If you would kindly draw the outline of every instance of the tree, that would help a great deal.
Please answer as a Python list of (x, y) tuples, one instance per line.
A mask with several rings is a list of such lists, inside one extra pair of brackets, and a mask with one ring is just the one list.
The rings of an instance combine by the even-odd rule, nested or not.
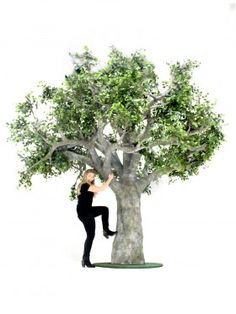
[[(9, 139), (21, 145), (22, 150), (18, 155), (24, 165), (24, 169), (19, 172), (19, 185), (31, 189), (33, 175), (41, 174), (46, 178), (56, 176), (71, 170), (80, 176), (87, 166), (95, 168), (102, 181), (106, 179), (109, 173), (114, 172), (114, 177), (110, 186), (116, 196), (117, 204), (117, 234), (114, 239), (111, 257), (111, 263), (144, 263), (142, 222), (140, 208), (141, 193), (151, 193), (151, 182), (157, 182), (165, 174), (172, 183), (177, 179), (186, 180), (199, 173), (201, 166), (211, 159), (217, 149), (225, 139), (222, 130), (223, 115), (212, 112), (214, 105), (195, 84), (191, 82), (193, 69), (199, 66), (199, 62), (188, 59), (184, 62), (167, 63), (170, 70), (170, 80), (159, 85), (159, 78), (154, 66), (141, 51), (137, 50), (128, 57), (112, 45), (107, 64), (102, 68), (96, 68), (98, 60), (85, 45), (83, 53), (69, 53), (74, 66), (72, 73), (66, 76), (61, 87), (52, 86), (42, 81), (39, 82), (40, 92), (37, 96), (30, 91), (23, 101), (16, 105), (17, 118), (8, 124), (11, 134)], [(111, 130), (106, 134), (105, 129), (108, 125)]]

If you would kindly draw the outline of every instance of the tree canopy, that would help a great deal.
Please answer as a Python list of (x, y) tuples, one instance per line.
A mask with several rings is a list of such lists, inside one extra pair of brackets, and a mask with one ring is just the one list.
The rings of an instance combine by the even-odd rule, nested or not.
[[(109, 59), (104, 67), (98, 68), (99, 60), (92, 53), (86, 45), (82, 54), (76, 53), (69, 53), (73, 63), (73, 72), (67, 75), (60, 86), (53, 86), (43, 81), (38, 82), (40, 93), (29, 92), (24, 100), (16, 104), (17, 118), (7, 124), (10, 130), (10, 139), (21, 146), (18, 155), (25, 167), (19, 171), (19, 186), (31, 187), (33, 175), (41, 174), (46, 178), (60, 175), (72, 169), (79, 177), (83, 172), (87, 165), (97, 170), (100, 178), (104, 179), (112, 170), (115, 175), (114, 187), (127, 175), (135, 178), (139, 184), (140, 192), (150, 193), (150, 183), (163, 175), (168, 175), (171, 183), (177, 179), (185, 180), (193, 175), (197, 175), (201, 166), (211, 159), (217, 149), (225, 139), (222, 129), (224, 120), (222, 114), (214, 113), (214, 103), (192, 81), (193, 70), (199, 66), (199, 62), (188, 59), (184, 62), (167, 63), (170, 71), (170, 79), (161, 82), (153, 63), (149, 61), (141, 50), (137, 50), (128, 56), (113, 46), (109, 54)], [(110, 126), (110, 133), (105, 134), (104, 128)], [(123, 152), (123, 160), (121, 161), (117, 152)]]

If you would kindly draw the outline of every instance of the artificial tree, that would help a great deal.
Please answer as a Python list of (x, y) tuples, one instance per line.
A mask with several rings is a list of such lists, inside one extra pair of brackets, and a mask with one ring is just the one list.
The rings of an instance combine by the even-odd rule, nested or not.
[[(208, 99), (208, 94), (204, 94), (192, 81), (192, 71), (201, 64), (189, 59), (183, 62), (168, 63), (171, 79), (160, 82), (153, 63), (148, 60), (143, 52), (138, 50), (128, 56), (112, 45), (109, 55), (109, 59), (104, 67), (96, 68), (99, 62), (86, 45), (83, 53), (69, 53), (73, 63), (72, 73), (66, 75), (61, 86), (57, 87), (42, 81), (39, 82), (40, 93), (29, 92), (23, 101), (16, 105), (17, 118), (7, 124), (11, 133), (9, 139), (22, 146), (18, 155), (24, 165), (23, 170), (19, 171), (19, 185), (30, 189), (32, 185), (31, 176), (41, 174), (46, 178), (60, 175), (68, 171), (73, 171), (80, 177), (87, 166), (95, 169), (102, 180), (107, 179), (108, 174), (113, 172), (114, 176), (110, 186), (116, 197), (117, 203), (117, 233), (114, 239), (111, 257), (111, 263), (144, 264), (142, 223), (140, 201), (142, 193), (151, 193), (151, 182), (157, 182), (165, 174), (172, 183), (177, 179), (186, 180), (199, 173), (199, 169), (209, 161), (225, 138), (222, 131), (223, 115), (212, 112), (214, 104)], [(72, 193), (70, 199), (75, 200), (76, 194)]]

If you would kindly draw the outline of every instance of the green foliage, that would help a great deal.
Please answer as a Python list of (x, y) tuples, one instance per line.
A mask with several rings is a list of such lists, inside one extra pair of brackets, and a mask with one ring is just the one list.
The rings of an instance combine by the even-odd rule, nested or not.
[[(9, 139), (20, 145), (23, 150), (18, 154), (25, 167), (19, 173), (19, 186), (32, 187), (31, 179), (33, 175), (40, 174), (45, 178), (56, 176), (74, 169), (77, 175), (81, 176), (86, 167), (85, 163), (78, 160), (69, 160), (64, 153), (68, 149), (78, 154), (86, 156), (88, 151), (85, 147), (77, 145), (73, 147), (64, 146), (54, 150), (52, 154), (48, 154), (53, 145), (61, 141), (64, 135), (69, 140), (90, 139), (99, 124), (111, 124), (112, 132), (107, 138), (114, 144), (117, 140), (118, 131), (126, 129), (132, 142), (138, 144), (140, 135), (144, 130), (149, 106), (154, 96), (159, 96), (162, 92), (159, 87), (159, 77), (155, 70), (154, 64), (148, 60), (142, 51), (138, 50), (127, 57), (113, 45), (107, 63), (103, 68), (94, 70), (99, 61), (85, 45), (83, 53), (70, 53), (74, 67), (72, 73), (68, 75), (59, 87), (51, 86), (41, 80), (39, 84), (40, 94), (36, 96), (31, 92), (26, 95), (24, 100), (16, 105), (17, 118), (8, 124), (10, 132)], [(197, 174), (201, 166), (211, 159), (217, 149), (225, 139), (222, 129), (224, 120), (221, 114), (214, 113), (214, 104), (200, 90), (192, 81), (193, 70), (199, 66), (199, 62), (188, 59), (183, 63), (177, 62), (172, 64), (167, 63), (170, 69), (170, 80), (162, 81), (162, 87), (166, 89), (171, 86), (169, 94), (156, 104), (149, 113), (152, 122), (149, 136), (142, 143), (142, 150), (139, 151), (144, 160), (144, 165), (140, 164), (136, 174), (137, 178), (141, 178), (148, 173), (157, 172), (162, 175), (168, 174), (171, 181), (177, 178), (185, 180), (192, 176)], [(74, 184), (71, 189), (70, 200), (75, 199)], [(150, 195), (150, 185), (145, 191)], [(196, 131), (202, 128), (206, 129), (201, 132)]]

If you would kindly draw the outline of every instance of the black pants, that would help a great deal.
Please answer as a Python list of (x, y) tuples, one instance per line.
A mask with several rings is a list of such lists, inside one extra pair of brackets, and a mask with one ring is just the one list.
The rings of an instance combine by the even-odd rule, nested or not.
[(82, 222), (85, 228), (87, 235), (87, 237), (84, 244), (84, 249), (83, 258), (85, 259), (89, 259), (91, 249), (94, 237), (95, 237), (95, 217), (102, 215), (102, 219), (103, 229), (108, 229), (109, 223), (109, 211), (108, 207), (104, 206), (91, 206), (88, 211), (89, 213), (85, 215), (82, 215), (78, 213), (78, 217)]

